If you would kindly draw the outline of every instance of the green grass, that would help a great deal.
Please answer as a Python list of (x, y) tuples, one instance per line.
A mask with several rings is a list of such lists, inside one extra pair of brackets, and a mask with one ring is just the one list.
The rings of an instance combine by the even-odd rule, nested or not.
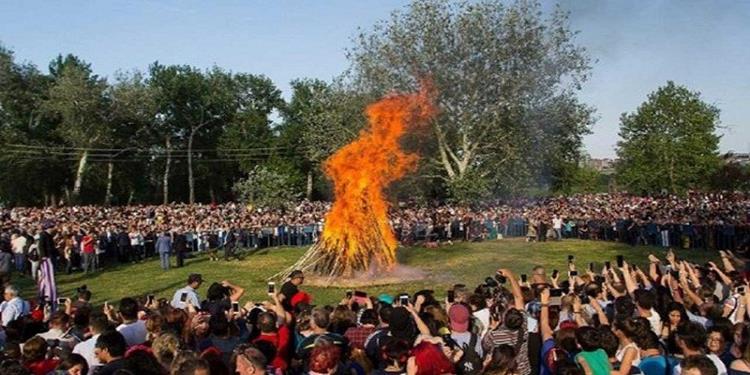
[[(527, 243), (520, 239), (505, 240), (475, 243), (460, 243), (435, 249), (412, 247), (399, 249), (399, 262), (426, 271), (427, 277), (423, 280), (394, 285), (379, 286), (365, 289), (371, 294), (382, 293), (414, 292), (421, 289), (434, 289), (439, 296), (454, 283), (476, 285), (500, 267), (509, 268), (518, 273), (528, 273), (534, 265), (544, 265), (549, 273), (553, 269), (565, 270), (568, 254), (575, 255), (578, 267), (585, 267), (590, 262), (595, 262), (598, 270), (606, 259), (613, 261), (618, 254), (623, 254), (629, 263), (645, 264), (649, 252), (663, 258), (664, 250), (650, 247), (632, 247), (616, 243), (572, 240), (541, 243)], [(160, 297), (171, 298), (175, 290), (183, 286), (189, 273), (201, 273), (205, 281), (198, 293), (203, 297), (209, 284), (215, 281), (228, 280), (246, 289), (245, 299), (258, 301), (264, 298), (266, 279), (281, 270), (293, 264), (304, 252), (304, 248), (273, 248), (259, 251), (248, 255), (242, 260), (211, 262), (205, 255), (186, 260), (185, 267), (161, 271), (158, 258), (134, 265), (111, 266), (103, 271), (88, 275), (77, 273), (70, 275), (58, 274), (57, 281), (61, 296), (72, 297), (76, 288), (85, 283), (93, 294), (93, 302), (98, 305), (106, 301), (117, 301), (124, 296), (141, 296), (152, 293)], [(344, 288), (303, 286), (302, 289), (311, 292), (316, 304), (338, 302), (344, 296)], [(679, 257), (702, 263), (708, 260), (717, 258), (718, 254), (697, 250), (677, 250)], [(24, 297), (29, 298), (35, 296), (35, 287), (28, 277), (23, 278), (15, 277), (13, 281), (22, 288)]]

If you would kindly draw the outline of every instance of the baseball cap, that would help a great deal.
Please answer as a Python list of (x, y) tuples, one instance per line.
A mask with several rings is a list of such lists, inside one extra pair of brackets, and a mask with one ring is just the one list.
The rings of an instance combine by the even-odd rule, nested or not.
[(383, 293), (384, 294), (381, 294), (377, 297), (378, 301), (389, 305), (393, 304), (394, 299), (391, 295)]
[(451, 306), (449, 311), (450, 327), (453, 332), (464, 332), (468, 331), (469, 324), (470, 318), (470, 313), (467, 307), (461, 304), (455, 304)]

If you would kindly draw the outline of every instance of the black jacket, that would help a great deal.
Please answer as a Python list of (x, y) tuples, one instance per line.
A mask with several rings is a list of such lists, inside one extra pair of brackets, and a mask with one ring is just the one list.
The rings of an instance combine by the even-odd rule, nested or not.
[(57, 250), (55, 246), (54, 240), (51, 234), (46, 231), (41, 231), (38, 248), (38, 254), (40, 258), (45, 258), (55, 256), (57, 255)]

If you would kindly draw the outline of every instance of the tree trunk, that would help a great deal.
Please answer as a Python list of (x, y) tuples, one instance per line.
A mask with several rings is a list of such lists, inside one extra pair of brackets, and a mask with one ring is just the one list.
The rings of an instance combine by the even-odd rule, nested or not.
[(111, 201), (112, 194), (111, 193), (112, 188), (113, 166), (113, 162), (110, 160), (108, 163), (108, 167), (107, 180), (105, 198), (105, 205), (110, 205)]
[(312, 200), (313, 182), (313, 171), (311, 167), (307, 174), (306, 194), (306, 198), (308, 201)]
[(166, 147), (167, 155), (165, 168), (163, 178), (163, 204), (168, 204), (169, 182), (169, 178), (171, 162), (171, 145), (170, 138), (166, 136)]
[(193, 205), (195, 201), (194, 186), (194, 181), (192, 163), (192, 150), (193, 140), (195, 132), (191, 131), (188, 141), (188, 150), (187, 154), (189, 187), (189, 204)]
[(77, 204), (81, 189), (83, 176), (85, 171), (86, 166), (88, 157), (88, 152), (86, 149), (82, 154), (79, 160), (79, 164), (77, 169), (76, 176), (73, 188), (73, 198)]

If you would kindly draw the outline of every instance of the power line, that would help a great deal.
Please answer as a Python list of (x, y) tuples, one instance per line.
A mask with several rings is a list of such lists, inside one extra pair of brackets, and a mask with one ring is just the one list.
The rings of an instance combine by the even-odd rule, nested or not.
[[(85, 151), (92, 152), (118, 152), (130, 150), (149, 152), (166, 152), (166, 149), (159, 148), (155, 149), (133, 148), (103, 148), (83, 147), (61, 146), (42, 146), (7, 143), (2, 145), (2, 147), (21, 148), (48, 150), (71, 150), (83, 152)], [(222, 148), (204, 149), (193, 149), (192, 152), (207, 152), (211, 151), (230, 152), (246, 152), (256, 150), (269, 151), (289, 149), (308, 149), (313, 147), (311, 146), (270, 146), (268, 147), (238, 148), (226, 149)], [(187, 152), (190, 150), (184, 149), (170, 149), (170, 152)]]

